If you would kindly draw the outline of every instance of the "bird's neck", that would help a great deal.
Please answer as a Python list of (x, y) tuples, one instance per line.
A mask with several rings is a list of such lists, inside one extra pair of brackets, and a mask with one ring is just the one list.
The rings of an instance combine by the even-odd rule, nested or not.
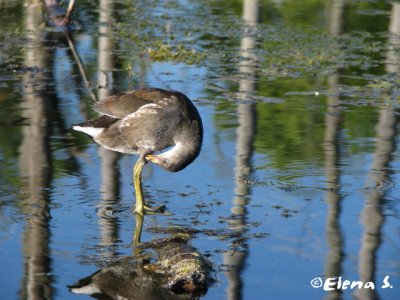
[(202, 137), (198, 136), (199, 137), (192, 137), (190, 142), (178, 141), (176, 143), (172, 148), (165, 152), (159, 155), (160, 158), (165, 160), (168, 163), (162, 167), (172, 172), (176, 172), (181, 170), (191, 163), (198, 155), (201, 149)]

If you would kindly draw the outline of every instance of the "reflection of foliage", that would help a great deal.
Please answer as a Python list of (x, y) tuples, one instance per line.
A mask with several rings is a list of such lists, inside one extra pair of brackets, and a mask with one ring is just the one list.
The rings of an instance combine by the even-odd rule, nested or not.
[(381, 16), (387, 15), (391, 8), (390, 1), (349, 1), (348, 8), (345, 12), (345, 18), (344, 22), (346, 25), (346, 31), (352, 30), (353, 31), (369, 32), (370, 33), (383, 32), (387, 31), (388, 27), (388, 23), (389, 19)]
[(318, 157), (322, 157), (322, 147), (321, 142), (323, 137), (324, 129), (323, 125), (324, 119), (324, 115), (320, 113), (320, 109), (316, 110), (307, 109), (307, 106), (312, 105), (311, 103), (319, 101), (317, 99), (313, 100), (308, 97), (296, 97), (285, 103), (269, 105), (261, 104), (257, 105), (257, 134), (255, 142), (255, 148), (257, 152), (261, 152), (268, 153), (272, 161), (276, 167), (281, 167), (285, 164), (291, 161), (311, 161)]
[(16, 106), (19, 102), (17, 98), (10, 97), (11, 92), (15, 87), (11, 84), (4, 84), (0, 90), (0, 120), (2, 120), (0, 124), (0, 166), (2, 171), (0, 173), (0, 182), (6, 182), (18, 185), (19, 181), (19, 175), (15, 167), (18, 165), (19, 147), (21, 140), (20, 126), (24, 126), (25, 122), (20, 115), (20, 110)]
[[(374, 126), (376, 122), (376, 106), (384, 103), (383, 91), (394, 85), (375, 85), (367, 84), (382, 77), (388, 38), (380, 33), (352, 32), (352, 27), (347, 27), (348, 32), (336, 37), (327, 34), (327, 27), (322, 14), (315, 14), (315, 10), (321, 12), (325, 3), (317, 1), (286, 2), (281, 6), (269, 4), (268, 16), (263, 13), (261, 18), (268, 17), (271, 24), (266, 20), (257, 26), (257, 31), (253, 35), (257, 42), (256, 49), (252, 50), (258, 61), (253, 68), (254, 73), (253, 78), (257, 83), (257, 91), (249, 94), (247, 99), (256, 103), (257, 117), (255, 143), (255, 152), (268, 154), (272, 164), (280, 167), (292, 161), (316, 161), (324, 155), (322, 146), (325, 127), (326, 96), (313, 97), (313, 90), (328, 94), (326, 77), (336, 73), (340, 79), (338, 83), (339, 105), (343, 106), (343, 132), (346, 139), (358, 141), (374, 135)], [(229, 86), (217, 106), (219, 112), (216, 117), (220, 128), (225, 129), (237, 126), (236, 103), (224, 100), (235, 92), (231, 82), (240, 81), (240, 76), (231, 75), (232, 81), (225, 83), (219, 82), (218, 86)], [(387, 13), (388, 6), (374, 3), (364, 4), (363, 10), (374, 9)], [(349, 151), (357, 152), (369, 150), (360, 142), (349, 145)], [(354, 16), (352, 23), (359, 17), (354, 11), (359, 6), (350, 6), (345, 10), (346, 16), (350, 14)], [(383, 30), (387, 30), (388, 26), (387, 18), (377, 18), (378, 26)], [(257, 99), (272, 98), (281, 99), (281, 103), (268, 103)], [(232, 52), (236, 69), (232, 74), (238, 74), (239, 64)], [(240, 50), (236, 50), (236, 58)], [(351, 109), (344, 108), (351, 105)], [(283, 20), (275, 23), (278, 19)]]
[[(209, 1), (202, 1), (185, 5), (178, 1), (169, 1), (167, 6), (160, 10), (161, 1), (153, 0), (152, 4), (155, 9), (150, 10), (139, 2), (134, 6), (127, 7), (136, 18), (131, 17), (122, 13), (116, 27), (117, 34), (123, 43), (123, 48), (128, 48), (141, 57), (148, 55), (152, 60), (192, 63), (199, 63), (207, 66), (209, 70), (223, 76), (233, 73), (232, 67), (238, 64), (241, 58), (238, 54), (239, 37), (243, 35), (244, 27), (241, 19), (242, 1), (221, 2)], [(346, 66), (349, 62), (355, 67), (360, 66), (364, 68), (371, 64), (369, 53), (383, 52), (378, 43), (372, 44), (377, 37), (370, 38), (349, 34), (337, 39), (326, 34), (326, 8), (327, 2), (317, 0), (310, 0), (298, 2), (285, 2), (280, 6), (261, 1), (261, 21), (253, 35), (258, 44), (255, 54), (259, 63), (257, 70), (269, 78), (312, 76), (330, 74), (334, 68)], [(384, 6), (371, 3), (364, 8), (382, 9)], [(387, 21), (380, 17), (380, 27), (387, 28)], [(359, 5), (350, 6), (350, 11), (346, 10), (347, 14), (353, 14), (351, 9), (358, 9)]]
[(319, 24), (326, 18), (323, 13), (326, 5), (326, 1), (316, 0), (309, 0), (305, 1), (285, 1), (277, 12), (284, 20), (284, 23), (293, 28), (310, 27), (310, 24)]

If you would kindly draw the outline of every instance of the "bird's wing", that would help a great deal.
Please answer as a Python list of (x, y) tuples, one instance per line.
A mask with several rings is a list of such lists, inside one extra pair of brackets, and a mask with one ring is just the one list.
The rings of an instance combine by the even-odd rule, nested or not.
[(130, 114), (121, 120), (118, 126), (121, 135), (128, 144), (134, 144), (145, 151), (158, 151), (174, 144), (173, 137), (175, 133), (176, 129), (182, 118), (180, 114), (173, 110), (154, 103), (148, 103), (136, 111)]
[(156, 103), (160, 101), (164, 98), (169, 96), (170, 92), (159, 89), (151, 88), (145, 88), (147, 89), (142, 89), (130, 91), (111, 96), (104, 99), (96, 103), (94, 107), (95, 110), (100, 113), (115, 118), (122, 119), (132, 113), (137, 111), (144, 106), (152, 103)]
[(106, 115), (103, 115), (103, 116), (79, 123), (71, 125), (74, 127), (80, 127), (99, 128), (106, 128), (110, 126), (118, 120), (114, 118), (112, 118)]

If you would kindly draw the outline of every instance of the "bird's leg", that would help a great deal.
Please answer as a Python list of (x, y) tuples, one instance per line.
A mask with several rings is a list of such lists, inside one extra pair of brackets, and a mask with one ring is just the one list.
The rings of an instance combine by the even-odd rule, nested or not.
[(145, 205), (141, 181), (141, 173), (143, 168), (146, 163), (146, 161), (144, 157), (140, 157), (136, 163), (133, 170), (133, 179), (135, 191), (136, 199), (135, 213), (142, 215), (146, 213), (149, 214), (154, 214), (163, 213), (165, 209), (164, 205), (159, 206), (161, 207), (153, 208)]
[(139, 158), (134, 167), (133, 172), (133, 177), (135, 192), (136, 197), (136, 201), (135, 212), (139, 214), (139, 215), (143, 215), (144, 211), (144, 203), (143, 192), (141, 182), (141, 174), (143, 167), (144, 166), (146, 162), (143, 158)]

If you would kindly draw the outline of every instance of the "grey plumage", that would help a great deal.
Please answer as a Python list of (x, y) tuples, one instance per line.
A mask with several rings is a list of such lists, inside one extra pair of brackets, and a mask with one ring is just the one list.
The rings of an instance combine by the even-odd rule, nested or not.
[(94, 109), (102, 115), (94, 119), (74, 125), (73, 129), (82, 131), (92, 136), (95, 141), (106, 148), (123, 153), (138, 153), (142, 160), (147, 156), (172, 146), (172, 148), (164, 153), (152, 156), (151, 161), (170, 171), (178, 171), (184, 168), (198, 156), (201, 148), (203, 133), (201, 117), (192, 102), (182, 93), (175, 91), (170, 91), (154, 88), (144, 88), (111, 96), (95, 104)]

